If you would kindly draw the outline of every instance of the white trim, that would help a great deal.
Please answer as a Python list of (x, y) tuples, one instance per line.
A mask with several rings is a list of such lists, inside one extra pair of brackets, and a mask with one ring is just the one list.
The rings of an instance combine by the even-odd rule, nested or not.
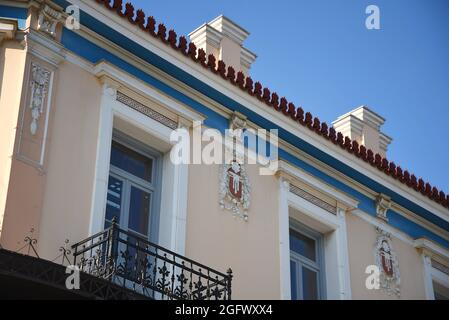
[(337, 255), (338, 260), (340, 288), (341, 288), (340, 295), (342, 300), (350, 300), (352, 297), (351, 284), (350, 271), (349, 256), (347, 236), (346, 219), (346, 213), (342, 208), (337, 208), (337, 215), (340, 221), (340, 225), (338, 229), (336, 229), (336, 236), (337, 246), (341, 252), (341, 253)]
[(47, 105), (45, 119), (44, 130), (42, 146), (40, 161), (40, 165), (44, 167), (44, 162), (46, 147), (49, 121), (51, 110), (51, 104), (53, 92), (54, 72), (52, 71), (50, 76), (49, 89), (48, 88)]
[(27, 43), (30, 53), (56, 67), (65, 59), (65, 50), (63, 46), (49, 37), (45, 36), (38, 32), (33, 30), (27, 34)]
[(424, 253), (423, 252), (422, 257), (424, 265), (424, 274), (425, 288), (426, 300), (435, 300), (435, 295), (434, 282), (435, 282), (449, 289), (449, 275), (446, 274), (435, 268), (431, 264), (431, 257)]
[(425, 238), (421, 238), (414, 240), (413, 246), (418, 249), (421, 249), (428, 252), (428, 254), (432, 257), (436, 255), (441, 257), (449, 261), (449, 250), (432, 241)]
[[(90, 234), (94, 234), (103, 230), (109, 172), (111, 146), (114, 118), (119, 118), (142, 130), (152, 136), (171, 145), (170, 141), (171, 129), (125, 105), (115, 100), (117, 89), (109, 84), (104, 84), (100, 110), (100, 119), (97, 146), (97, 155), (92, 204), (90, 228)], [(167, 248), (180, 254), (185, 254), (187, 201), (188, 171), (188, 165), (177, 166), (171, 165), (169, 153), (165, 157), (163, 163), (161, 204), (160, 218), (159, 243)]]
[(102, 61), (94, 65), (92, 73), (98, 77), (106, 76), (115, 79), (119, 79), (119, 81), (128, 87), (138, 91), (143, 95), (156, 103), (161, 105), (171, 110), (177, 114), (189, 120), (196, 121), (201, 121), (205, 118), (197, 112), (192, 110), (173, 98), (169, 96), (162, 94), (151, 86), (139, 80), (111, 64), (104, 61)]
[(199, 65), (187, 59), (180, 54), (169, 48), (141, 31), (136, 27), (131, 26), (126, 20), (107, 13), (106, 8), (103, 8), (92, 2), (72, 0), (70, 2), (79, 5), (81, 9), (107, 24), (130, 39), (140, 44), (171, 63), (183, 69), (191, 75), (208, 84), (234, 100), (267, 119), (271, 119), (275, 123), (295, 135), (299, 136), (307, 142), (337, 159), (347, 164), (356, 170), (362, 172), (370, 178), (383, 185), (395, 192), (407, 198), (433, 213), (444, 220), (449, 221), (449, 214), (439, 205), (397, 181), (380, 173), (377, 169), (347, 153), (339, 147), (334, 145), (330, 142), (326, 141), (311, 131), (301, 126), (295, 125), (293, 121), (285, 121), (285, 116), (278, 112), (266, 107), (260, 102), (242, 92), (242, 91), (209, 72)]
[(116, 93), (115, 89), (104, 83), (100, 107), (99, 128), (97, 143), (97, 150), (95, 171), (92, 202), (90, 220), (90, 225), (89, 229), (90, 235), (94, 235), (104, 229), (104, 218), (106, 207), (106, 201), (108, 185), (109, 170), (110, 160), (111, 144), (113, 129), (113, 118), (112, 105), (114, 102)]
[[(292, 208), (309, 217), (321, 224), (327, 228), (332, 230), (324, 235), (326, 280), (326, 299), (351, 299), (352, 296), (350, 282), (349, 261), (347, 243), (345, 213), (343, 209), (339, 208), (336, 216), (317, 206), (308, 202), (289, 191), (289, 183), (281, 177), (280, 182), (279, 215), (280, 263), (281, 282), (281, 299), (291, 299), (290, 274), (289, 222), (290, 217), (289, 208)], [(334, 270), (338, 270), (337, 274)]]
[(432, 280), (444, 286), (445, 287), (449, 288), (449, 275), (446, 274), (437, 269), (432, 267), (431, 272)]
[(279, 163), (279, 167), (278, 171), (292, 177), (294, 179), (300, 181), (329, 196), (333, 198), (343, 205), (351, 209), (357, 208), (359, 201), (351, 197), (337, 189), (325, 183), (319, 179), (307, 173), (301, 169), (294, 166), (280, 159)]
[(425, 295), (427, 300), (433, 300), (435, 299), (433, 286), (432, 276), (432, 272), (431, 259), (428, 255), (422, 253), (421, 258), (423, 263), (424, 273), (423, 272), (424, 279), (424, 283)]
[(290, 258), (289, 235), (289, 217), (288, 202), (289, 186), (289, 182), (281, 178), (279, 181), (279, 241), (280, 263), (280, 299), (285, 300), (290, 300), (291, 298), (290, 266)]
[(449, 261), (449, 250), (437, 244), (432, 241), (425, 238), (420, 238), (413, 241), (413, 246), (417, 249), (421, 251), (421, 257), (423, 262), (424, 274), (423, 273), (426, 298), (428, 300), (435, 300), (433, 281), (437, 282), (442, 285), (449, 288), (449, 275), (444, 273), (432, 266), (432, 259), (435, 259), (437, 261)]
[(177, 165), (173, 165), (170, 160), (170, 155), (169, 153), (164, 156), (163, 163), (164, 171), (162, 185), (161, 214), (160, 217), (160, 230), (164, 230), (167, 232), (159, 232), (159, 244), (181, 255), (185, 254), (186, 239), (187, 207), (188, 165), (183, 164)]

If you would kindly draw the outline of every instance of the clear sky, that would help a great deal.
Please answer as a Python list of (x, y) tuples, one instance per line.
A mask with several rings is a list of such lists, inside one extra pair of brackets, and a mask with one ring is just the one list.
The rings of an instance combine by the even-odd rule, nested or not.
[[(386, 157), (449, 194), (449, 0), (263, 0), (255, 1), (233, 0), (167, 0), (163, 1), (131, 0), (136, 7), (143, 8), (147, 15), (153, 15), (158, 22), (164, 22), (168, 29), (172, 28), (180, 35), (186, 35), (200, 25), (223, 13), (251, 33), (244, 45), (259, 56), (250, 71), (252, 77), (328, 123), (354, 108), (363, 104), (367, 105), (388, 120), (382, 130), (394, 139)], [(380, 30), (367, 30), (365, 26), (366, 7), (372, 4), (380, 8)]]

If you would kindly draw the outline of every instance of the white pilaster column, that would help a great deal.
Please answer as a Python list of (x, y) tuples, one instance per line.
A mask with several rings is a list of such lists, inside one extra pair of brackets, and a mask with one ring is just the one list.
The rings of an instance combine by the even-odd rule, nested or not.
[(289, 235), (289, 215), (288, 196), (290, 185), (288, 181), (281, 177), (279, 180), (279, 241), (280, 263), (280, 299), (285, 300), (290, 300), (291, 298), (290, 267), (290, 258)]
[[(170, 158), (170, 151), (164, 155), (163, 162), (164, 171), (163, 172), (162, 188), (159, 236), (159, 244), (181, 255), (185, 255), (186, 245), (186, 238), (188, 183), (188, 164), (173, 164)], [(193, 124), (188, 121), (180, 121), (180, 129), (188, 130)]]
[(433, 286), (432, 277), (432, 272), (431, 257), (427, 254), (422, 252), (421, 257), (421, 258), (423, 262), (424, 274), (424, 283), (426, 299), (429, 300), (433, 300), (435, 299)]
[(97, 149), (94, 182), (90, 226), (89, 230), (91, 235), (99, 232), (104, 229), (104, 218), (105, 214), (108, 185), (111, 146), (113, 127), (113, 117), (112, 106), (115, 102), (116, 98), (116, 88), (108, 83), (104, 83), (101, 101), (100, 110), (97, 141)]
[(339, 225), (335, 232), (336, 232), (337, 248), (340, 252), (339, 251), (337, 255), (338, 263), (338, 267), (340, 287), (340, 299), (345, 300), (349, 300), (352, 298), (350, 278), (349, 255), (347, 243), (347, 238), (346, 217), (345, 219), (346, 212), (344, 209), (337, 207), (337, 217), (339, 221)]

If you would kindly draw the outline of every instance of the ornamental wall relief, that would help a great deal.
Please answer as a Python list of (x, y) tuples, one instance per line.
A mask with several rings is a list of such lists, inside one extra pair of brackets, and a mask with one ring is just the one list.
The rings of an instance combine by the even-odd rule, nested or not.
[(40, 9), (37, 24), (37, 30), (41, 31), (45, 33), (54, 38), (56, 37), (56, 28), (58, 23), (62, 16), (62, 13), (52, 8), (46, 4)]
[(53, 77), (55, 71), (48, 63), (32, 59), (27, 69), (27, 85), (23, 87), (27, 94), (23, 98), (21, 109), (20, 132), (19, 141), (17, 147), (17, 157), (25, 162), (41, 169), (43, 168), (46, 145), (46, 140), (49, 133), (49, 126)]
[(232, 163), (222, 165), (222, 170), (220, 182), (220, 205), (222, 209), (226, 209), (232, 211), (233, 214), (246, 220), (248, 219), (248, 211), (250, 203), (250, 186), (245, 166), (234, 160)]
[(387, 212), (391, 207), (391, 198), (383, 194), (379, 194), (376, 198), (376, 216), (381, 219), (387, 222), (388, 222)]
[(30, 103), (29, 107), (31, 111), (31, 116), (32, 118), (30, 126), (30, 131), (32, 135), (35, 135), (38, 129), (38, 122), (41, 115), (44, 111), (44, 104), (48, 91), (50, 80), (51, 75), (51, 71), (48, 70), (37, 64), (32, 61), (31, 68), (31, 78), (30, 82), (31, 92)]
[[(250, 204), (250, 193), (251, 189), (246, 169), (244, 155), (240, 154), (236, 151), (239, 148), (234, 147), (234, 142), (230, 145), (226, 145), (226, 152), (232, 154), (231, 160), (224, 163), (221, 167), (219, 193), (219, 204), (222, 209), (230, 210), (234, 216), (238, 216), (246, 221), (248, 220), (248, 212)], [(235, 143), (243, 143), (242, 137), (243, 135), (243, 131), (246, 127), (246, 119), (238, 114), (234, 114), (230, 122), (230, 129), (233, 130), (230, 134)]]
[(375, 258), (376, 264), (379, 269), (380, 273), (380, 277), (379, 281), (380, 287), (383, 290), (389, 295), (396, 294), (394, 295), (400, 296), (400, 279), (399, 266), (397, 256), (392, 246), (391, 239), (391, 234), (385, 231), (378, 227), (376, 227), (377, 237), (375, 248)]

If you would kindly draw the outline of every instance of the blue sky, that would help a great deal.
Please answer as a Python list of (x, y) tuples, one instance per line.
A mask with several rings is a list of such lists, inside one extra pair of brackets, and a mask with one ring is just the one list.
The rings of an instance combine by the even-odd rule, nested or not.
[[(136, 7), (143, 8), (147, 15), (153, 15), (158, 22), (164, 22), (168, 29), (172, 28), (180, 35), (186, 35), (195, 28), (221, 14), (226, 15), (251, 33), (244, 45), (259, 56), (251, 69), (252, 78), (259, 81), (328, 123), (352, 109), (363, 104), (367, 105), (388, 120), (382, 130), (394, 139), (388, 151), (388, 158), (449, 194), (449, 1), (443, 0), (290, 0), (263, 1), (209, 0), (174, 0), (158, 1), (132, 0)], [(365, 25), (365, 8), (372, 3), (380, 8), (381, 30), (366, 30)]]

